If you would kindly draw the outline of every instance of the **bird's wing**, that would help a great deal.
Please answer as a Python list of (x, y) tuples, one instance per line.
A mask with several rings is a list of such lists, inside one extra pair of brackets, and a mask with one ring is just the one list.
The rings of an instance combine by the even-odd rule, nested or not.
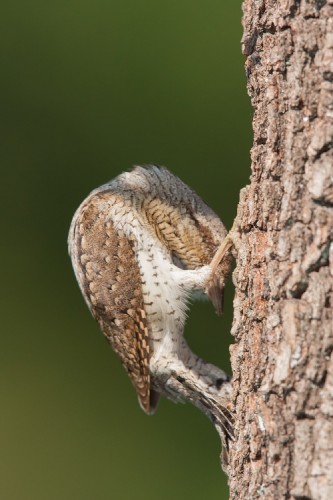
[(121, 360), (129, 375), (135, 387), (141, 407), (149, 414), (154, 410), (158, 399), (151, 389), (149, 366), (150, 351), (148, 334), (147, 321), (145, 313), (140, 274), (133, 247), (134, 242), (129, 240), (122, 231), (116, 229), (109, 215), (109, 206), (114, 202), (112, 193), (105, 192), (92, 194), (79, 208), (73, 219), (69, 239), (69, 247), (76, 276), (85, 299), (93, 315), (98, 322), (104, 334)]

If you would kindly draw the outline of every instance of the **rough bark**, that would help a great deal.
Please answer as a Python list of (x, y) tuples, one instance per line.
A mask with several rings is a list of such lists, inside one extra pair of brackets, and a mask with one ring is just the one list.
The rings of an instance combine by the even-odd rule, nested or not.
[(251, 184), (242, 191), (239, 215), (241, 241), (234, 278), (236, 290), (234, 303), (235, 315), (233, 327), (235, 343), (232, 347), (232, 359), (236, 421), (236, 436), (229, 455), (229, 474), (232, 499), (333, 499), (333, 243), (333, 0), (244, 0), (244, 28), (243, 49), (247, 59), (248, 90), (254, 110)]

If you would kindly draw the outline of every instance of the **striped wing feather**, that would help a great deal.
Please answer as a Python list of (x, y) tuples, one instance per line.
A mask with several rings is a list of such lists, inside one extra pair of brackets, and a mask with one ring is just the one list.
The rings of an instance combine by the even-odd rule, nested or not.
[[(150, 404), (151, 391), (150, 386), (149, 359), (149, 344), (147, 324), (144, 307), (139, 270), (133, 248), (133, 243), (126, 238), (122, 232), (115, 229), (108, 213), (108, 207), (112, 198), (112, 193), (101, 193), (89, 197), (78, 210), (73, 220), (70, 235), (70, 251), (74, 268), (81, 290), (92, 313), (98, 322), (102, 331), (120, 358), (130, 377), (136, 390), (141, 407), (149, 414), (153, 409)], [(153, 400), (157, 399), (155, 393)]]

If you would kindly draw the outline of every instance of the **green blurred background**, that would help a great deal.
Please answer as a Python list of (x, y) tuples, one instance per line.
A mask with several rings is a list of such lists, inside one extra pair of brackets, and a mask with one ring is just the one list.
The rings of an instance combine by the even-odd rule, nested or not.
[[(2, 285), (0, 454), (0, 498), (4, 500), (209, 499), (227, 499), (227, 483), (219, 464), (220, 442), (212, 424), (193, 407), (162, 401), (154, 418), (143, 414), (128, 378), (91, 317), (76, 284), (67, 253), (67, 234), (72, 214), (88, 192), (134, 164), (153, 162), (168, 166), (203, 197), (230, 227), (237, 208), (239, 189), (249, 182), (250, 104), (245, 90), (244, 59), (241, 54), (241, 0), (185, 0), (169, 1), (105, 0), (3, 1), (1, 11), (1, 170), (2, 174), (1, 245)], [(209, 303), (194, 305), (185, 330), (190, 344), (198, 354), (228, 370), (233, 287), (228, 287), (225, 316), (217, 319)]]

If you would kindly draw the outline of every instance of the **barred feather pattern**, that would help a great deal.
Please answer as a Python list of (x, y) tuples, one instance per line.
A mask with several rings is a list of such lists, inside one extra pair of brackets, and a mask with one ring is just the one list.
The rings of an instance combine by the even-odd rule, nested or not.
[(160, 373), (158, 369), (159, 363), (166, 367), (177, 357), (182, 361), (199, 359), (184, 352), (184, 342), (182, 338), (189, 297), (196, 291), (205, 292), (210, 296), (218, 313), (222, 310), (224, 279), (230, 264), (230, 259), (225, 259), (206, 289), (208, 265), (226, 235), (226, 229), (220, 219), (203, 201), (197, 194), (167, 169), (154, 165), (134, 168), (131, 172), (126, 172), (92, 192), (80, 206), (74, 216), (69, 235), (69, 250), (77, 279), (84, 297), (94, 317), (127, 371), (135, 387), (141, 407), (149, 414), (155, 410), (159, 397), (160, 383), (154, 384), (154, 377)]

